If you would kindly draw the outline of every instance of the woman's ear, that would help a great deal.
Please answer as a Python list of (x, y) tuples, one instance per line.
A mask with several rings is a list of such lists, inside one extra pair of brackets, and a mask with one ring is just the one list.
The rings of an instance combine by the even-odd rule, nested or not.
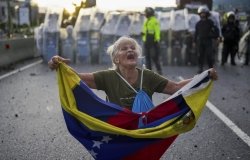
[(119, 63), (119, 59), (115, 58), (115, 60), (114, 60), (117, 65)]

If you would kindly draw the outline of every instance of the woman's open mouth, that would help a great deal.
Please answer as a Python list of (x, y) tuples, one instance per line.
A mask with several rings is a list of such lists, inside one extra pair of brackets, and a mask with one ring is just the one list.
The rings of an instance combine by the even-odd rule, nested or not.
[(128, 60), (132, 60), (135, 59), (135, 55), (133, 54), (128, 54), (127, 57)]

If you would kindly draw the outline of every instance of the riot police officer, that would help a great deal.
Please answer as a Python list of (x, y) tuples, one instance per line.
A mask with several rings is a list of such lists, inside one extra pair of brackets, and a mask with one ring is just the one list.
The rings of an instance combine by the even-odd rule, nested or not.
[(154, 9), (150, 7), (148, 7), (145, 9), (145, 13), (146, 19), (143, 25), (142, 32), (142, 39), (144, 43), (144, 47), (145, 51), (144, 50), (146, 61), (146, 67), (151, 70), (152, 69), (151, 62), (151, 58), (155, 64), (157, 71), (160, 74), (162, 74), (162, 68), (159, 60), (160, 52), (159, 42), (160, 40), (160, 24), (156, 17), (155, 16)]
[(224, 39), (223, 43), (222, 60), (221, 65), (225, 65), (223, 64), (227, 62), (227, 61), (229, 53), (230, 55), (231, 61), (231, 65), (236, 65), (235, 62), (235, 56), (238, 50), (238, 45), (240, 38), (240, 30), (236, 21), (236, 20), (234, 12), (233, 13), (232, 11), (227, 13), (227, 22), (223, 25), (222, 30), (222, 35)]
[(215, 59), (215, 54), (213, 51), (213, 39), (217, 39), (219, 36), (219, 31), (217, 27), (216, 27), (214, 23), (210, 18), (209, 20), (210, 13), (208, 8), (204, 6), (202, 6), (198, 8), (198, 13), (200, 17), (200, 19), (197, 23), (195, 27), (195, 43), (197, 48), (198, 54), (198, 60), (199, 68), (198, 73), (201, 73), (203, 70), (205, 60), (206, 60), (209, 68), (210, 68), (214, 67)]

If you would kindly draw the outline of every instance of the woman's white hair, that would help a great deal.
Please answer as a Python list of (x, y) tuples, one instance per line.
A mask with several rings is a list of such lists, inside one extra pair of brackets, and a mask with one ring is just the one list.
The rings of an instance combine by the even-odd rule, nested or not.
[(126, 36), (123, 36), (121, 37), (117, 40), (110, 46), (109, 46), (107, 50), (107, 54), (109, 54), (110, 55), (113, 66), (113, 69), (116, 69), (117, 67), (117, 65), (114, 60), (116, 56), (120, 49), (120, 44), (126, 41), (128, 42), (128, 41), (134, 44), (135, 46), (135, 51), (138, 57), (140, 57), (142, 54), (142, 49), (141, 47), (136, 40), (130, 37)]

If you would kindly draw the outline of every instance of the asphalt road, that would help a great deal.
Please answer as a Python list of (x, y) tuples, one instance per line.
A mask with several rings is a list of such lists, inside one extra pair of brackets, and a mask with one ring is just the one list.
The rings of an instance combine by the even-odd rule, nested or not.
[[(49, 70), (46, 64), (39, 63), (22, 71), (4, 76), (11, 71), (1, 71), (2, 77), (0, 80), (0, 159), (3, 160), (69, 160), (86, 160), (91, 159), (90, 155), (81, 144), (70, 135), (65, 124), (60, 106), (55, 72)], [(235, 126), (227, 126), (226, 123), (221, 120), (222, 116), (217, 116), (210, 108), (206, 107), (203, 112), (195, 128), (190, 132), (180, 135), (177, 139), (161, 158), (163, 160), (250, 160), (250, 143), (249, 141), (250, 131), (250, 67), (240, 66), (242, 65), (233, 66), (227, 65), (223, 67), (216, 67), (219, 75), (219, 80), (215, 82), (209, 101), (227, 117)], [(170, 79), (179, 80), (180, 76), (184, 78), (190, 78), (196, 74), (197, 68), (192, 66), (187, 67), (164, 66), (163, 74)], [(110, 67), (98, 65), (93, 66), (83, 65), (73, 66), (78, 71), (86, 72), (99, 70)], [(160, 94), (155, 94), (153, 99), (155, 104), (162, 102), (167, 96)], [(238, 128), (245, 133), (242, 140), (240, 132), (234, 132), (235, 127)], [(104, 97), (103, 92), (97, 91), (98, 96)], [(25, 63), (15, 67), (17, 68), (28, 64)]]

